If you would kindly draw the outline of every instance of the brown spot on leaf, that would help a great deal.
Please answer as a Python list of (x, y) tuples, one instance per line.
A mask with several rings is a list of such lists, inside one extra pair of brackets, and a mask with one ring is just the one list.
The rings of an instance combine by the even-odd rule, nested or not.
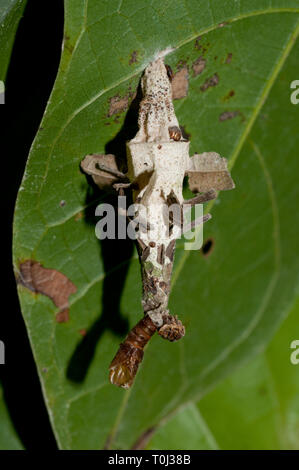
[(80, 335), (84, 337), (85, 335), (86, 337), (87, 331), (86, 329), (85, 329), (80, 329), (79, 332)]
[(172, 82), (172, 95), (173, 99), (180, 99), (186, 97), (188, 93), (188, 68), (185, 66), (179, 70), (174, 76)]
[(201, 55), (197, 60), (193, 62), (192, 66), (193, 72), (193, 76), (195, 77), (202, 73), (202, 72), (205, 68), (206, 64), (206, 61)]
[(129, 62), (129, 65), (133, 65), (132, 64), (137, 62), (138, 52), (139, 51), (133, 51), (131, 54)]
[(203, 85), (200, 88), (201, 91), (206, 91), (208, 88), (216, 86), (219, 82), (219, 77), (217, 73), (214, 74), (214, 75), (208, 78), (207, 79)]
[(178, 70), (180, 70), (185, 67), (187, 67), (187, 60), (181, 59), (180, 59), (177, 64), (177, 66), (176, 64)]
[(200, 50), (202, 46), (201, 46), (200, 42), (202, 38), (202, 36), (198, 36), (195, 41), (195, 48), (198, 50)]
[(57, 323), (65, 323), (69, 321), (69, 309), (67, 308), (60, 311), (56, 314), (56, 319)]
[(66, 34), (65, 34), (63, 38), (63, 50), (67, 50), (71, 55), (74, 49), (74, 44), (73, 46), (70, 42), (70, 36)]
[(49, 297), (59, 309), (59, 311), (56, 316), (57, 322), (67, 322), (69, 319), (69, 301), (68, 303), (69, 296), (77, 291), (76, 286), (62, 273), (54, 269), (44, 268), (39, 262), (32, 260), (27, 260), (20, 264), (20, 271), (18, 281), (21, 284), (32, 291), (43, 294)]
[(229, 24), (228, 22), (223, 22), (218, 24), (218, 28), (221, 28)]
[(128, 108), (129, 100), (129, 96), (127, 95), (123, 97), (121, 97), (118, 95), (115, 96), (110, 98), (109, 102), (109, 106), (108, 117), (111, 117), (112, 115), (120, 113), (124, 111)]
[(235, 95), (235, 91), (234, 90), (230, 90), (228, 94), (223, 98), (223, 101), (227, 101)]
[(83, 213), (82, 211), (81, 211), (77, 213), (74, 218), (76, 222), (77, 221), (78, 221), (82, 219), (84, 214)]
[(235, 111), (226, 111), (220, 114), (219, 119), (220, 122), (226, 121), (227, 120), (232, 119), (238, 116), (241, 113), (237, 110)]
[(263, 396), (267, 394), (267, 390), (266, 386), (262, 385), (262, 386), (258, 388), (258, 391), (259, 395)]
[(211, 254), (214, 249), (214, 247), (215, 243), (213, 238), (211, 237), (206, 240), (205, 241), (202, 246), (202, 254), (206, 257), (207, 257)]
[(229, 54), (228, 52), (225, 63), (228, 64), (230, 64), (232, 60), (232, 53), (230, 52)]

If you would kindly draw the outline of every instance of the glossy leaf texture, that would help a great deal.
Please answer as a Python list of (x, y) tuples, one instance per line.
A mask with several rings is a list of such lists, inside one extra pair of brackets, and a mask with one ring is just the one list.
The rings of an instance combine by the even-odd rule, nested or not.
[[(293, 228), (299, 222), (294, 203), (298, 192), (296, 181), (298, 161), (296, 157), (298, 111), (290, 101), (290, 86), (298, 57), (297, 45), (299, 6), (296, 1), (152, 1), (148, 2), (118, 1), (100, 2), (66, 1), (64, 47), (58, 76), (38, 133), (33, 144), (18, 198), (14, 226), (14, 263), (17, 278), (22, 263), (29, 259), (37, 261), (44, 267), (62, 272), (78, 289), (70, 297), (70, 319), (63, 323), (57, 323), (57, 309), (51, 299), (19, 285), (21, 305), (54, 431), (60, 447), (66, 449), (130, 448), (150, 429), (156, 426), (187, 402), (197, 401), (240, 364), (264, 348), (290, 309), (298, 286), (298, 261), (294, 255), (297, 243)], [(170, 308), (186, 325), (186, 338), (172, 345), (155, 336), (146, 350), (145, 358), (133, 388), (126, 392), (110, 385), (107, 378), (108, 366), (126, 332), (126, 321), (132, 327), (141, 316), (141, 282), (137, 257), (129, 242), (118, 240), (99, 243), (95, 236), (94, 208), (104, 196), (93, 191), (78, 166), (85, 154), (109, 152), (122, 154), (133, 127), (134, 106), (128, 110), (143, 69), (158, 51), (170, 46), (175, 50), (166, 57), (175, 74), (185, 67), (189, 74), (188, 96), (175, 101), (176, 115), (191, 140), (191, 153), (215, 150), (228, 158), (236, 187), (234, 191), (221, 194), (211, 209), (214, 218), (205, 225), (204, 239), (210, 239), (212, 248), (206, 257), (196, 251), (185, 251), (182, 243), (178, 243)]]
[(7, 69), (13, 45), (16, 32), (18, 25), (23, 13), (26, 4), (26, 0), (2, 0), (0, 6), (0, 80), (4, 80), (6, 76)]

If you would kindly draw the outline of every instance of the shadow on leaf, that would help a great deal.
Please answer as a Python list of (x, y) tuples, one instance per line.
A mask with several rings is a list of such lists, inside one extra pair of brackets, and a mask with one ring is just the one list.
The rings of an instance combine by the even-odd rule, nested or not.
[[(98, 341), (106, 330), (110, 330), (122, 339), (129, 330), (128, 320), (124, 318), (120, 310), (120, 303), (124, 285), (134, 248), (133, 241), (129, 239), (119, 239), (109, 239), (99, 240), (105, 275), (103, 283), (102, 308), (100, 316), (90, 328), (76, 348), (70, 359), (67, 371), (67, 379), (77, 383), (83, 382), (86, 377), (89, 367), (93, 359)], [(126, 161), (126, 142), (134, 137), (138, 129), (137, 119), (139, 106), (142, 97), (140, 83), (136, 95), (129, 108), (123, 126), (114, 139), (107, 143), (105, 150), (106, 154), (111, 153), (115, 155), (120, 165)], [(106, 193), (100, 190), (94, 183), (91, 177), (86, 176), (89, 184), (86, 200), (86, 208), (84, 216), (85, 223), (95, 226), (99, 219), (95, 215), (95, 210), (100, 201), (113, 205), (115, 209), (115, 225), (117, 229), (117, 195), (115, 191)], [(132, 202), (130, 193), (127, 193), (127, 208)]]

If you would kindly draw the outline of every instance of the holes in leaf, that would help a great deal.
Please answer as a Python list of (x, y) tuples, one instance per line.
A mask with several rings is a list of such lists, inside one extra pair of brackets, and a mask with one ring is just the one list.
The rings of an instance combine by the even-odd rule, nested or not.
[(203, 255), (206, 257), (208, 257), (212, 252), (214, 248), (215, 242), (213, 238), (211, 237), (204, 241), (204, 242), (201, 250)]

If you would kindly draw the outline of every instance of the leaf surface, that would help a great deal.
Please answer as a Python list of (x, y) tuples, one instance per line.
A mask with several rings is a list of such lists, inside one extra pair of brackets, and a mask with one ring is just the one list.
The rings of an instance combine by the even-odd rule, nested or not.
[(18, 25), (23, 13), (26, 4), (26, 0), (2, 0), (0, 7), (0, 80), (4, 80), (6, 76), (7, 69), (9, 62), (15, 36)]
[(291, 354), (295, 351), (291, 347), (292, 342), (299, 339), (298, 317), (299, 313), (299, 301), (297, 301), (289, 316), (271, 342), (267, 350), (244, 366), (202, 400), (198, 405), (203, 419), (211, 433), (223, 449), (299, 449), (299, 382), (298, 365), (291, 363)]
[[(298, 433), (299, 425), (299, 385), (298, 364), (291, 362), (291, 355), (295, 350), (290, 347), (294, 340), (298, 340), (299, 336), (298, 318), (299, 312), (299, 301), (297, 300), (291, 312), (271, 341), (266, 350), (254, 358), (232, 374), (207, 395), (197, 404), (189, 404), (159, 426), (147, 445), (147, 449), (178, 449), (197, 450), (215, 448), (234, 450), (285, 449), (299, 449), (299, 437)], [(296, 362), (298, 362), (298, 353), (296, 353)]]
[[(298, 1), (189, 1), (183, 3), (176, 1), (124, 2), (66, 1), (64, 46), (59, 72), (41, 127), (32, 147), (17, 202), (14, 227), (14, 262), (17, 277), (22, 262), (29, 259), (37, 261), (44, 267), (62, 272), (76, 287), (77, 291), (69, 296), (70, 320), (64, 323), (57, 323), (58, 310), (50, 298), (18, 285), (22, 309), (55, 434), (60, 447), (66, 449), (129, 448), (147, 431), (184, 403), (197, 400), (238, 365), (265, 346), (289, 310), (297, 288), (298, 261), (293, 255), (297, 241), (290, 227), (295, 225), (299, 214), (292, 208), (298, 191), (296, 183), (296, 109), (290, 102), (289, 86), (298, 54), (298, 45), (294, 46), (298, 31)], [(205, 226), (204, 239), (212, 239), (212, 252), (204, 257), (201, 252), (184, 251), (182, 242), (178, 244), (170, 306), (173, 313), (181, 317), (187, 328), (186, 338), (171, 345), (155, 336), (147, 349), (144, 361), (133, 388), (128, 392), (111, 387), (107, 378), (108, 366), (125, 334), (126, 320), (132, 327), (142, 315), (140, 274), (136, 253), (126, 241), (97, 242), (94, 232), (94, 208), (103, 196), (93, 193), (79, 167), (81, 159), (89, 153), (123, 153), (125, 142), (133, 128), (125, 120), (125, 105), (131, 102), (142, 71), (157, 51), (170, 46), (175, 49), (166, 59), (175, 72), (186, 66), (189, 72), (189, 95), (174, 102), (177, 116), (191, 140), (191, 153), (213, 150), (228, 158), (236, 187), (234, 191), (222, 193), (212, 208), (213, 219)], [(217, 86), (203, 86), (216, 73), (218, 78)], [(198, 74), (198, 60), (204, 60), (204, 69)], [(121, 100), (122, 106), (111, 106)]]
[(0, 429), (0, 450), (19, 450), (24, 449), (14, 429), (14, 427), (9, 415), (4, 399), (2, 386), (0, 383), (0, 420), (1, 424)]

